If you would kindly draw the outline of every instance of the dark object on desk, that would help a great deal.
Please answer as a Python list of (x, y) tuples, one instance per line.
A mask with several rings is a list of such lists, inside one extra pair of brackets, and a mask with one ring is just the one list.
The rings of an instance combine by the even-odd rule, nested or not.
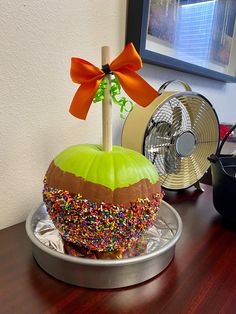
[(216, 209), (225, 219), (233, 223), (236, 223), (236, 197), (235, 193), (236, 189), (236, 156), (227, 154), (228, 155), (224, 155), (220, 154), (222, 148), (227, 139), (234, 129), (236, 129), (236, 123), (227, 133), (221, 143), (216, 153), (216, 155), (212, 155), (208, 158), (211, 163), (212, 180), (213, 188), (213, 202)]

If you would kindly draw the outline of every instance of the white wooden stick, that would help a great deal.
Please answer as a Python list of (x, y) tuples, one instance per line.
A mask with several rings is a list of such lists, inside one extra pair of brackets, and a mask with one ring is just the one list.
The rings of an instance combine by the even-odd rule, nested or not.
[[(110, 93), (110, 80), (111, 82), (110, 74), (105, 74), (105, 78), (107, 81), (107, 87), (104, 92), (104, 99), (102, 103), (102, 108), (103, 138), (103, 150), (106, 151), (112, 151), (112, 105)], [(110, 62), (110, 47), (108, 46), (103, 46), (101, 51), (102, 57), (102, 65), (109, 64)]]

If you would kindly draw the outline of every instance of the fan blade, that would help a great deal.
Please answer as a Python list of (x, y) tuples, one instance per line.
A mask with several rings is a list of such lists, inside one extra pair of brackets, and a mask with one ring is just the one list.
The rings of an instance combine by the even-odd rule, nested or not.
[(172, 119), (171, 132), (174, 136), (181, 132), (182, 126), (182, 110), (180, 106), (175, 106), (172, 110), (172, 115), (173, 113)]
[(171, 173), (178, 173), (180, 170), (181, 161), (181, 157), (177, 154), (175, 146), (175, 144), (171, 144), (168, 151), (166, 151), (164, 158), (164, 165), (166, 173), (170, 174)]
[(155, 120), (152, 120), (150, 126), (146, 132), (147, 135), (144, 137), (146, 138), (145, 143), (145, 154), (156, 167), (160, 175), (165, 175), (166, 171), (164, 165), (164, 157), (167, 151), (168, 151), (171, 144), (170, 131), (171, 127), (170, 123), (169, 123), (165, 121), (160, 121), (156, 122)]
[(177, 135), (181, 132), (182, 128), (182, 110), (180, 106), (176, 105), (172, 110), (172, 122), (169, 135), (171, 139), (170, 145), (168, 150), (166, 150), (164, 157), (164, 164), (165, 170), (167, 174), (173, 173), (177, 173), (180, 171), (181, 157), (177, 154), (176, 147), (175, 143)]

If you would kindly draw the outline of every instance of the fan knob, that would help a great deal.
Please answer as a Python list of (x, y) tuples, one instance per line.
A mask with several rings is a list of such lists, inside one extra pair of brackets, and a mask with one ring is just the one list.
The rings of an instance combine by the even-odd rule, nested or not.
[(176, 149), (177, 154), (181, 157), (183, 157), (190, 156), (194, 150), (196, 145), (196, 138), (193, 132), (189, 131), (185, 131), (178, 135), (175, 143)]

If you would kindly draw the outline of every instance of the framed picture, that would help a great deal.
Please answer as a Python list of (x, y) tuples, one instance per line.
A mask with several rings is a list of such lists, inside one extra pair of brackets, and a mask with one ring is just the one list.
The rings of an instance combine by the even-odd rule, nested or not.
[(126, 42), (133, 42), (141, 57), (144, 62), (158, 65), (211, 78), (225, 82), (236, 82), (236, 18), (236, 0), (129, 0), (128, 3)]

